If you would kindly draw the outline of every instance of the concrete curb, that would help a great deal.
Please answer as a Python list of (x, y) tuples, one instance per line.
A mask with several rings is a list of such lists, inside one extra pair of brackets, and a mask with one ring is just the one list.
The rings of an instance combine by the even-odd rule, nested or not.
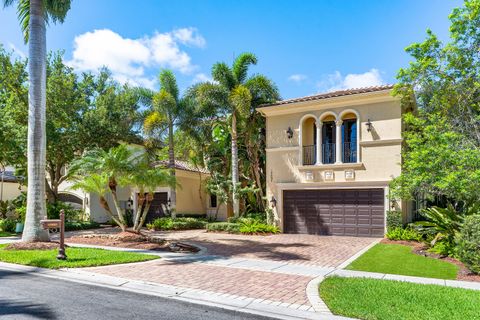
[(230, 310), (242, 313), (247, 313), (280, 319), (291, 320), (305, 319), (312, 320), (346, 319), (346, 318), (309, 311), (305, 311), (305, 309), (300, 306), (296, 309), (286, 307), (274, 302), (251, 298), (193, 289), (158, 284), (140, 281), (134, 281), (123, 278), (102, 275), (78, 269), (67, 269), (55, 270), (19, 265), (0, 262), (0, 268), (16, 272), (29, 274), (90, 285), (105, 287), (118, 290), (128, 291), (140, 294), (144, 294), (179, 300), (187, 302)]

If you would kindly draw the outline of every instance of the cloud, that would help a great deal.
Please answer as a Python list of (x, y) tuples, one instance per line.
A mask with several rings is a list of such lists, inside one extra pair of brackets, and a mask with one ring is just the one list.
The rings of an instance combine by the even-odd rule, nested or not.
[(24, 59), (27, 57), (26, 53), (21, 50), (12, 43), (10, 42), (9, 41), (8, 45), (11, 50), (13, 50), (13, 52), (21, 58)]
[(174, 30), (172, 33), (174, 36), (174, 38), (181, 42), (183, 44), (190, 45), (198, 47), (203, 48), (206, 46), (206, 40), (199, 34), (197, 28), (193, 28), (189, 27), (191, 28), (183, 28)]
[(195, 75), (192, 81), (192, 84), (194, 84), (202, 82), (213, 82), (213, 79), (205, 74), (203, 73), (199, 73)]
[(364, 73), (356, 74), (348, 74), (344, 77), (339, 71), (335, 71), (335, 72), (326, 76), (322, 80), (317, 83), (317, 87), (319, 91), (325, 92), (329, 92), (339, 90), (354, 88), (367, 87), (372, 86), (376, 86), (384, 84), (380, 71), (377, 69), (373, 68), (368, 71)]
[(151, 36), (135, 39), (125, 38), (113, 31), (108, 29), (96, 30), (79, 35), (75, 37), (72, 58), (69, 64), (80, 71), (96, 71), (102, 67), (107, 67), (111, 71), (114, 78), (121, 83), (128, 82), (133, 85), (143, 85), (151, 88), (155, 85), (156, 80), (147, 76), (145, 71), (151, 68), (170, 68), (185, 74), (193, 72), (197, 67), (193, 64), (188, 53), (181, 49), (181, 45), (186, 45), (198, 47), (204, 47), (207, 43), (195, 28), (182, 28), (163, 33), (158, 32)]
[(288, 77), (289, 82), (290, 81), (292, 81), (298, 83), (303, 81), (307, 79), (307, 76), (302, 74), (293, 74)]

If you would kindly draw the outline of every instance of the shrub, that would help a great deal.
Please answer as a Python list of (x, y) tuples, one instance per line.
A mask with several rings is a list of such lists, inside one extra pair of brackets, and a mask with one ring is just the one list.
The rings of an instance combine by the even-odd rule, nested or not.
[(170, 217), (163, 217), (155, 219), (152, 223), (147, 224), (147, 229), (158, 230), (176, 230), (199, 229), (204, 229), (208, 223), (202, 219), (190, 218), (176, 218), (174, 219)]
[(239, 233), (240, 231), (240, 224), (236, 223), (226, 222), (214, 222), (216, 223), (211, 223), (207, 224), (207, 227), (206, 227), (208, 231), (222, 231), (232, 233)]
[(461, 261), (473, 272), (480, 275), (480, 215), (477, 214), (466, 218), (463, 226), (457, 238), (458, 248), (458, 255)]
[(66, 203), (59, 201), (58, 201), (54, 203), (48, 203), (47, 206), (47, 215), (48, 219), (59, 219), (61, 209), (62, 210), (64, 210), (65, 216), (65, 221), (82, 221), (83, 219), (83, 211), (81, 210), (75, 209), (70, 205)]
[(403, 227), (402, 212), (398, 210), (388, 210), (387, 213), (386, 220), (387, 226), (387, 230), (390, 231), (390, 229), (401, 228)]
[(81, 230), (92, 229), (100, 227), (100, 224), (97, 223), (92, 221), (81, 221), (79, 222), (66, 222), (65, 225), (65, 231), (70, 231)]
[(270, 225), (263, 223), (255, 223), (253, 224), (241, 224), (240, 227), (239, 231), (242, 233), (248, 234), (265, 233), (278, 233), (280, 229), (276, 226)]
[(420, 233), (414, 229), (409, 227), (405, 228), (399, 227), (392, 227), (394, 228), (389, 228), (387, 234), (386, 232), (386, 237), (391, 240), (395, 240), (414, 241), (422, 241), (423, 239), (423, 234)]
[(16, 221), (12, 219), (10, 219), (6, 218), (8, 219), (0, 219), (0, 231), (7, 232), (14, 232), (15, 230), (16, 225)]

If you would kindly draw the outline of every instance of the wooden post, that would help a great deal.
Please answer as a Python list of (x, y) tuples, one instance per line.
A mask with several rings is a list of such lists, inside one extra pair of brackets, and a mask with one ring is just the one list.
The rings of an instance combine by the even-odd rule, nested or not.
[(67, 258), (66, 254), (65, 253), (64, 234), (65, 232), (65, 216), (63, 208), (60, 212), (60, 244), (59, 251), (57, 257), (58, 260), (66, 260)]

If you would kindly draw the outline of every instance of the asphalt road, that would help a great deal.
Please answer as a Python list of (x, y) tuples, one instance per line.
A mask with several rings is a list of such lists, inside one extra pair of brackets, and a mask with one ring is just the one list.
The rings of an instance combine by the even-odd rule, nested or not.
[(84, 320), (93, 319), (180, 319), (185, 320), (189, 319), (228, 320), (267, 320), (268, 318), (226, 310), (204, 306), (152, 296), (59, 280), (22, 273), (0, 270), (0, 319), (80, 319)]

